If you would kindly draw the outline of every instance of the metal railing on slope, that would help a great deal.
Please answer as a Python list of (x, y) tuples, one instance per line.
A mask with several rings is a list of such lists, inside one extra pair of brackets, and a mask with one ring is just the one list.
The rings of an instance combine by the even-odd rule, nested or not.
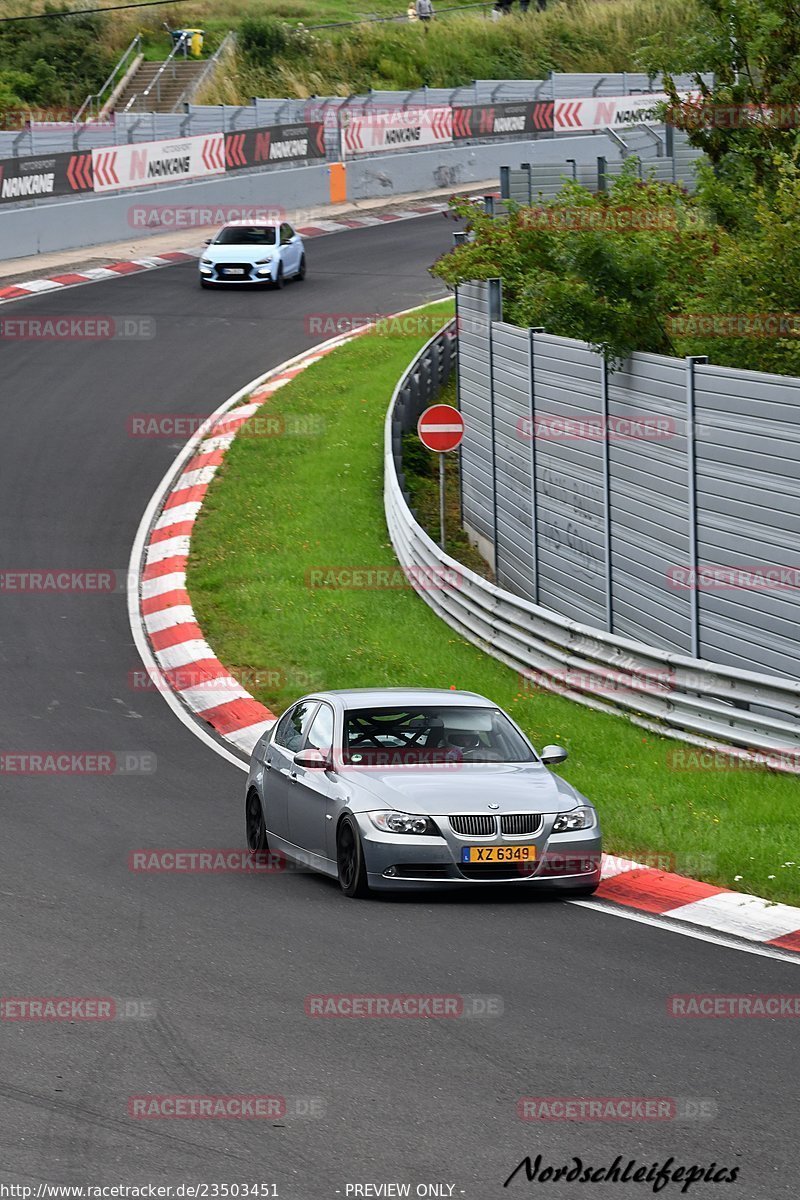
[(125, 106), (123, 112), (128, 113), (134, 104), (140, 101), (144, 104), (156, 87), (156, 102), (160, 104), (161, 96), (161, 81), (169, 66), (172, 65), (172, 77), (176, 76), (175, 60), (179, 52), (185, 57), (188, 46), (192, 35), (187, 31), (182, 31), (175, 40), (170, 53), (144, 91), (133, 95)]
[[(396, 387), (385, 421), (384, 454), (384, 502), (387, 525), (396, 556), (421, 596), (457, 633), (540, 686), (597, 710), (625, 714), (633, 723), (666, 736), (795, 774), (800, 768), (800, 682), (782, 679), (665, 651), (573, 621), (497, 587), (443, 552), (415, 520), (402, 486), (401, 439), (424, 407), (434, 401), (453, 362), (454, 321), (425, 344)], [(651, 689), (653, 679), (664, 681), (662, 690)]]
[(128, 65), (138, 53), (141, 45), (142, 37), (137, 34), (122, 55), (108, 78), (97, 93), (88, 95), (73, 119), (76, 124), (83, 120), (87, 120), (98, 114), (102, 106), (103, 97), (113, 89), (121, 72), (128, 69)]

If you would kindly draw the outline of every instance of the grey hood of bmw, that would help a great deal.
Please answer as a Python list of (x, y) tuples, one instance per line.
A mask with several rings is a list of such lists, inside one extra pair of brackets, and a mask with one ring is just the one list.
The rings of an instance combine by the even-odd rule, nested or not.
[(382, 808), (412, 813), (435, 814), (486, 812), (490, 803), (498, 805), (497, 812), (530, 812), (546, 814), (565, 811), (590, 803), (572, 786), (539, 763), (493, 764), (459, 764), (457, 768), (411, 767), (383, 770), (367, 767), (340, 767), (337, 772), (338, 779), (347, 785), (351, 793), (351, 808), (355, 811), (367, 811)]

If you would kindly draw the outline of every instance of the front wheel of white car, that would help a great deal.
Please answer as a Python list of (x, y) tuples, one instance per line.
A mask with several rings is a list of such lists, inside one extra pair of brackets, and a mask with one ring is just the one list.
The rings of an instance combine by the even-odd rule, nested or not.
[(282, 263), (278, 265), (276, 276), (274, 282), (274, 287), (278, 290), (283, 289), (285, 281)]
[(301, 258), (296, 276), (297, 280), (302, 282), (306, 277), (306, 259), (304, 253)]

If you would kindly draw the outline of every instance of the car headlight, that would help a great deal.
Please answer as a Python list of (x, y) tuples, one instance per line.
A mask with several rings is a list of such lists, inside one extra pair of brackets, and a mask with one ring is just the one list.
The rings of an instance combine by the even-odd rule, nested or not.
[(202, 260), (201, 258), (201, 265), (208, 266), (213, 266), (213, 260), (211, 260), (203, 258)]
[(423, 815), (408, 814), (392, 810), (368, 813), (369, 817), (374, 826), (382, 832), (401, 834), (436, 835), (440, 833), (438, 828), (431, 819)]
[(260, 266), (264, 265), (271, 264), (272, 260), (271, 256), (261, 260), (256, 260), (255, 265)]
[(595, 823), (595, 811), (589, 807), (581, 807), (567, 812), (558, 814), (555, 819), (552, 832), (554, 833), (569, 832), (591, 828)]

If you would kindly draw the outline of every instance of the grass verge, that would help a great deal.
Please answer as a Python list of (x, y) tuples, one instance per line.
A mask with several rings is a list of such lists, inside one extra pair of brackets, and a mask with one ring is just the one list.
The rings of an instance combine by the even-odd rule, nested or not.
[(304, 691), (322, 687), (402, 685), (455, 686), (483, 693), (511, 713), (536, 744), (561, 743), (571, 752), (561, 772), (600, 807), (608, 851), (634, 857), (669, 856), (674, 869), (722, 885), (789, 903), (800, 903), (800, 814), (796, 779), (740, 765), (727, 769), (677, 769), (670, 763), (682, 744), (639, 729), (621, 717), (597, 713), (549, 693), (525, 691), (517, 674), (458, 637), (409, 587), (383, 591), (309, 586), (310, 571), (321, 568), (393, 568), (396, 562), (384, 523), (382, 499), (383, 420), (394, 385), (427, 335), (393, 334), (361, 337), (305, 371), (272, 398), (269, 411), (285, 419), (285, 435), (271, 438), (237, 437), (210, 489), (193, 535), (188, 584), (197, 616), (216, 654), (233, 671), (261, 681), (254, 694), (277, 712)]

